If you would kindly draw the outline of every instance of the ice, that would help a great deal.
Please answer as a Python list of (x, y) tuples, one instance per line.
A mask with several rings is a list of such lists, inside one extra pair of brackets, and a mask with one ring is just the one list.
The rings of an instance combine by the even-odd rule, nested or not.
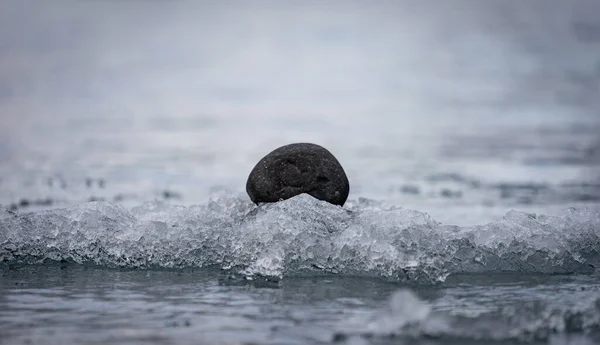
[(195, 268), (216, 267), (249, 277), (256, 276), (281, 277), (309, 274), (331, 274), (372, 276), (419, 283), (434, 283), (443, 281), (452, 273), (530, 272), (535, 273), (591, 273), (600, 261), (600, 213), (585, 209), (568, 209), (554, 216), (538, 215), (512, 211), (496, 222), (470, 227), (461, 227), (441, 224), (425, 213), (398, 207), (388, 207), (364, 198), (343, 208), (303, 195), (277, 203), (255, 206), (244, 197), (228, 194), (213, 196), (206, 204), (190, 207), (174, 206), (159, 202), (150, 202), (129, 210), (108, 202), (93, 202), (70, 208), (24, 213), (14, 212), (0, 207), (0, 264), (39, 264), (55, 262), (72, 262), (80, 264), (132, 268)]
[[(401, 330), (406, 327), (416, 326), (430, 319), (431, 315), (431, 306), (417, 297), (414, 293), (407, 289), (403, 289), (394, 293), (390, 299), (388, 307), (378, 313), (370, 320), (366, 323), (368, 332), (393, 334)], [(443, 322), (441, 319), (440, 323), (443, 327)]]
[(600, 298), (597, 291), (572, 291), (569, 296), (556, 301), (540, 299), (529, 301), (512, 302), (505, 305), (498, 303), (492, 308), (486, 307), (480, 312), (474, 314), (469, 310), (441, 310), (435, 301), (427, 302), (408, 289), (402, 289), (393, 293), (386, 304), (378, 310), (359, 311), (355, 310), (348, 318), (337, 325), (335, 337), (339, 339), (368, 338), (378, 337), (386, 339), (390, 337), (404, 339), (439, 338), (460, 340), (456, 343), (467, 342), (471, 340), (534, 342), (547, 342), (562, 334), (587, 334), (600, 330)]
[(337, 327), (337, 337), (370, 337), (377, 336), (381, 337), (396, 336), (413, 336), (417, 337), (422, 334), (433, 335), (443, 333), (447, 333), (449, 328), (450, 316), (438, 313), (434, 313), (430, 304), (420, 299), (415, 293), (408, 289), (400, 289), (392, 294), (387, 304), (379, 310), (357, 313), (351, 316)]

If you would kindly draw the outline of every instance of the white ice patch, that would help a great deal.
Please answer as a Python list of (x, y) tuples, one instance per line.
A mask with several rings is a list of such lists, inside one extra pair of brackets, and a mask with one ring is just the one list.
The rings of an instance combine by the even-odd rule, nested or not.
[(103, 202), (88, 203), (72, 208), (26, 213), (11, 212), (0, 207), (0, 264), (33, 264), (64, 261), (113, 267), (152, 268), (218, 267), (251, 276), (256, 275), (281, 277), (318, 272), (384, 277), (396, 280), (430, 283), (442, 281), (451, 273), (528, 272), (552, 273), (591, 272), (600, 260), (600, 214), (586, 209), (569, 209), (556, 216), (540, 216), (512, 211), (499, 221), (474, 227), (463, 227), (442, 225), (423, 212), (393, 207), (387, 207), (363, 200), (343, 208), (303, 195), (281, 202), (257, 207), (247, 200), (229, 195), (220, 195), (199, 206), (183, 207), (153, 202), (128, 210), (120, 206)]
[(414, 293), (407, 289), (403, 289), (394, 293), (390, 299), (388, 306), (371, 317), (366, 324), (367, 331), (376, 334), (394, 334), (408, 327), (421, 327), (427, 322), (433, 320), (442, 327), (445, 327), (444, 321), (433, 318), (431, 314), (431, 306), (417, 297)]

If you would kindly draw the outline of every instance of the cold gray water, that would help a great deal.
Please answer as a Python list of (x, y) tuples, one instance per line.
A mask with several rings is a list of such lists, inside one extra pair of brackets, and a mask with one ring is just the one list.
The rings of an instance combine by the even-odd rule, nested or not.
[[(0, 344), (600, 344), (600, 1), (508, 0), (273, 2), (209, 1), (4, 0), (0, 4)], [(256, 162), (277, 146), (304, 141), (327, 147), (345, 168), (351, 187), (349, 201), (341, 208), (304, 195), (257, 208), (244, 193), (246, 178)]]

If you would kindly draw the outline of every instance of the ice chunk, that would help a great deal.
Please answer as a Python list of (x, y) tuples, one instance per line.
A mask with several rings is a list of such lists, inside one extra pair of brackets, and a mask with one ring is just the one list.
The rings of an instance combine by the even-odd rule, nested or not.
[(600, 260), (600, 214), (586, 209), (570, 209), (556, 216), (535, 215), (513, 211), (497, 222), (471, 227), (446, 226), (439, 223), (423, 212), (400, 208), (383, 206), (363, 200), (344, 208), (301, 195), (281, 202), (256, 206), (247, 199), (223, 193), (212, 198), (205, 204), (191, 207), (173, 206), (158, 202), (146, 203), (130, 210), (105, 202), (93, 202), (70, 208), (28, 213), (17, 213), (0, 208), (0, 264), (25, 264), (64, 261), (113, 267), (153, 268), (218, 267), (244, 274), (282, 277), (303, 274), (321, 273), (386, 277), (390, 279), (429, 283), (442, 281), (452, 273), (490, 273), (502, 271), (551, 273), (591, 272)]
[(392, 334), (401, 330), (407, 326), (415, 326), (424, 321), (428, 318), (431, 312), (431, 307), (425, 302), (421, 300), (411, 291), (406, 289), (402, 289), (394, 293), (390, 299), (388, 307), (371, 319), (367, 324), (367, 329), (371, 332)]
[(384, 306), (377, 311), (354, 309), (350, 317), (337, 326), (336, 338), (387, 338), (391, 336), (408, 340), (430, 337), (468, 341), (516, 341), (520, 342), (547, 341), (554, 335), (579, 333), (584, 334), (597, 331), (600, 327), (600, 299), (597, 295), (598, 291), (582, 291), (572, 292), (572, 298), (565, 298), (555, 302), (543, 298), (538, 300), (513, 302), (505, 305), (494, 302), (494, 309), (481, 308), (481, 312), (474, 314), (468, 311), (455, 310), (451, 313), (447, 311), (439, 310), (434, 302), (428, 302), (419, 298), (410, 290), (402, 289), (395, 292)]

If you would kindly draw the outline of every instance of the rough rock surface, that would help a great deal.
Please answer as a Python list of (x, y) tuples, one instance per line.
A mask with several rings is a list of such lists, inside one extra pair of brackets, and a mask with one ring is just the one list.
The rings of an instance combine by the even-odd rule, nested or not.
[(248, 194), (254, 203), (273, 202), (284, 200), (303, 193), (308, 194), (316, 198), (333, 204), (342, 206), (347, 199), (349, 192), (349, 181), (340, 163), (328, 150), (318, 145), (309, 143), (294, 143), (277, 148), (261, 159), (253, 169), (248, 177), (246, 188)]

